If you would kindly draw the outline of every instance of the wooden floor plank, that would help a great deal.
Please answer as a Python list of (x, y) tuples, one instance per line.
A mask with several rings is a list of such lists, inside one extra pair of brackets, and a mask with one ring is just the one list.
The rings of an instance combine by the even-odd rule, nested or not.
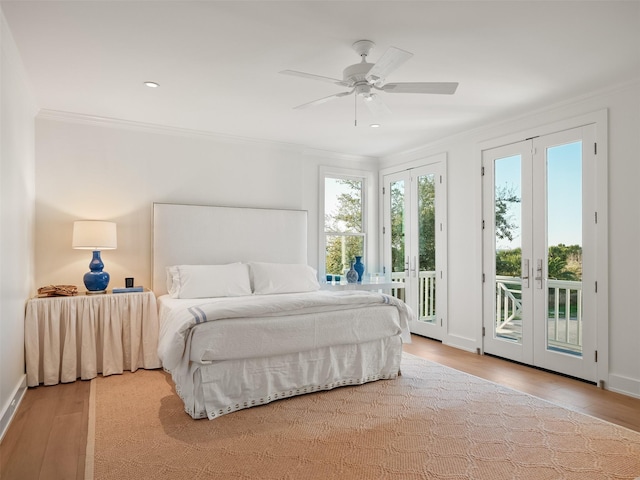
[(39, 476), (45, 451), (50, 440), (50, 433), (55, 411), (60, 401), (59, 397), (50, 389), (45, 396), (36, 394), (28, 390), (25, 395), (36, 397), (32, 399), (26, 399), (18, 408), (25, 413), (23, 426), (15, 433), (17, 437), (13, 442), (13, 447), (10, 451), (4, 452), (5, 441), (14, 435), (13, 423), (9, 428), (2, 443), (2, 479), (37, 479)]
[(83, 402), (82, 407), (81, 434), (79, 438), (78, 447), (77, 470), (76, 480), (84, 480), (85, 474), (86, 451), (89, 417), (90, 386), (91, 386), (90, 382), (87, 382), (86, 389), (86, 394), (82, 394)]
[(54, 419), (47, 447), (45, 451), (39, 476), (39, 480), (48, 480), (73, 479), (77, 478), (79, 448), (81, 440), (79, 433), (83, 430), (82, 425), (82, 412), (78, 412), (69, 414), (57, 415)]

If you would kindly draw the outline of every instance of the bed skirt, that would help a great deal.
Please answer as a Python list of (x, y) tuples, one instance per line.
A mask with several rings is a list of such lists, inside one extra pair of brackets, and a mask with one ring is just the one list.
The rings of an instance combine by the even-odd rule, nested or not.
[(218, 361), (207, 364), (191, 363), (193, 388), (182, 386), (176, 381), (176, 391), (185, 404), (185, 411), (194, 418), (214, 418), (243, 409), (294, 396), (350, 385), (357, 385), (382, 379), (393, 379), (399, 375), (402, 352), (402, 341), (400, 336), (394, 336), (363, 343), (325, 347), (315, 350), (268, 357)]

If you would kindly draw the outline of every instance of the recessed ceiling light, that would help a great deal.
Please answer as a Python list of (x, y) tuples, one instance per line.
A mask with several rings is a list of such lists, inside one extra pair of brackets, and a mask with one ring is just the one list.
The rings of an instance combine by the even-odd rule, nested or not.
[(380, 126), (380, 124), (370, 124), (370, 127), (373, 128), (379, 128)]
[(148, 87), (152, 88), (156, 88), (160, 86), (158, 83), (150, 81), (147, 81), (143, 83)]

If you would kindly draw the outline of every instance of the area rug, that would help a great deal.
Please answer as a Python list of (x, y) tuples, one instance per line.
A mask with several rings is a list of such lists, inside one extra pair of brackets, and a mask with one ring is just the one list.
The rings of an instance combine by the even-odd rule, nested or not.
[(175, 479), (286, 479), (295, 480), (318, 479), (536, 479), (634, 479), (640, 476), (640, 434), (485, 380), (404, 353), (401, 378), (300, 396), (232, 413), (212, 420), (193, 420), (184, 411), (169, 376), (161, 371), (139, 371), (116, 376), (92, 379), (91, 410), (86, 472), (87, 479)]

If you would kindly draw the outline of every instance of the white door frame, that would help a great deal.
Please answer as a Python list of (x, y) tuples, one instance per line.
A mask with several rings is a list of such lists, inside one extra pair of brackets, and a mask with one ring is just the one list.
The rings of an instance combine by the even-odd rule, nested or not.
[[(479, 143), (477, 150), (477, 156), (482, 162), (482, 152), (502, 146), (517, 143), (525, 139), (546, 135), (587, 125), (593, 125), (594, 149), (596, 156), (595, 178), (591, 179), (592, 183), (592, 189), (588, 194), (592, 196), (593, 216), (597, 215), (597, 221), (594, 225), (593, 229), (596, 242), (595, 262), (593, 272), (597, 286), (597, 299), (593, 314), (597, 326), (595, 330), (597, 355), (596, 380), (599, 384), (603, 382), (608, 382), (609, 325), (608, 314), (608, 216), (607, 212), (608, 176), (608, 113), (606, 109), (516, 133)], [(480, 351), (484, 351), (482, 332), (483, 322), (479, 325)], [(487, 303), (484, 293), (484, 285), (480, 285), (483, 292), (483, 303)], [(482, 272), (490, 267), (483, 264)], [(483, 208), (481, 204), (479, 208), (481, 212)], [(480, 182), (482, 191), (482, 176)]]
[[(410, 179), (433, 173), (436, 184), (436, 276), (436, 318), (433, 323), (417, 322), (411, 322), (410, 328), (412, 332), (442, 341), (446, 334), (447, 328), (448, 295), (447, 254), (447, 166), (445, 153), (411, 164), (380, 171), (380, 188), (388, 188), (387, 183), (396, 179), (407, 179), (405, 190), (408, 196), (417, 198), (417, 182)], [(406, 205), (405, 212), (408, 222), (405, 233), (409, 245), (414, 245), (416, 249), (418, 244), (417, 213), (417, 205)], [(388, 272), (391, 268), (390, 247), (390, 235), (381, 232), (383, 237), (380, 242), (382, 246), (381, 257), (381, 263)], [(381, 224), (390, 234), (389, 223), (389, 207), (388, 202), (390, 191), (380, 195)], [(412, 251), (409, 260), (409, 268), (407, 273), (414, 283), (418, 282), (417, 254)], [(407, 301), (412, 307), (418, 300), (411, 295), (410, 289), (406, 289)]]

